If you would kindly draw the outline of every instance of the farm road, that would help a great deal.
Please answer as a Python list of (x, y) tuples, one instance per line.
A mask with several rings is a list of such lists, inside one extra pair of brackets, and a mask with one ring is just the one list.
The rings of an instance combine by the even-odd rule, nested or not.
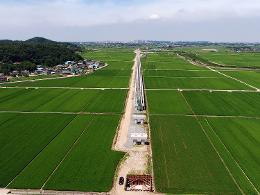
[(120, 164), (118, 168), (117, 175), (114, 181), (114, 186), (110, 193), (113, 195), (144, 195), (155, 194), (155, 193), (139, 191), (124, 191), (124, 185), (118, 185), (118, 177), (122, 177), (126, 178), (127, 174), (143, 174), (147, 173), (147, 169), (149, 165), (150, 146), (145, 145), (137, 147), (133, 146), (129, 147), (127, 144), (128, 140), (128, 130), (131, 125), (132, 116), (134, 113), (135, 105), (134, 107), (135, 84), (135, 72), (137, 65), (140, 61), (140, 55), (141, 55), (139, 50), (136, 51), (136, 56), (131, 77), (129, 90), (128, 95), (126, 102), (125, 112), (122, 118), (117, 134), (115, 138), (116, 139), (113, 146), (113, 149), (119, 151), (127, 152), (124, 160)]

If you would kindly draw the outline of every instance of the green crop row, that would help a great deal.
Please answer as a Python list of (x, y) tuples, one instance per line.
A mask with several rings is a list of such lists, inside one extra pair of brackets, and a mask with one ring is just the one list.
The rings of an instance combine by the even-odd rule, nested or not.
[(190, 77), (185, 78), (167, 77), (156, 77), (158, 78), (150, 77), (146, 77), (145, 80), (145, 85), (147, 89), (222, 89), (226, 90), (239, 89), (241, 90), (252, 89), (244, 84), (238, 82), (234, 80), (227, 78), (220, 78), (222, 77), (214, 78), (209, 78), (205, 77), (199, 78), (200, 77), (193, 78), (195, 77), (189, 78)]
[(112, 142), (119, 118), (119, 116), (98, 116), (87, 115), (83, 116), (78, 116), (60, 132), (58, 136), (47, 145), (33, 160), (30, 164), (26, 166), (23, 170), (8, 187), (13, 188), (38, 189), (42, 188), (46, 189), (67, 190), (94, 191), (107, 191), (111, 190), (114, 173), (118, 163), (124, 154), (111, 151)]
[(90, 191), (95, 191), (99, 192), (111, 190), (115, 171), (120, 159), (122, 158), (124, 154), (120, 152), (114, 152), (111, 150), (113, 138), (114, 138), (116, 128), (119, 120), (119, 116), (96, 116), (91, 122), (91, 123), (87, 129), (80, 138), (78, 142), (67, 157), (62, 163), (61, 165), (46, 184), (45, 189), (69, 190)]
[(49, 112), (93, 112), (122, 113), (127, 90), (96, 90), (92, 89), (88, 90), (78, 90), (56, 89), (20, 89), (8, 88), (6, 89), (0, 89), (0, 111), (26, 111)]
[[(145, 82), (146, 89), (158, 89), (156, 90), (146, 90), (148, 105), (150, 116), (155, 183), (156, 188), (159, 192), (179, 194), (258, 194), (260, 189), (259, 182), (260, 160), (259, 156), (260, 138), (259, 130), (260, 126), (260, 100), (260, 94), (257, 92), (250, 92), (240, 91), (235, 92), (225, 91), (200, 91), (199, 89), (247, 89), (254, 90), (245, 84), (230, 78), (225, 78), (221, 75), (207, 70), (194, 71), (189, 67), (182, 68), (190, 71), (180, 70), (183, 62), (171, 61), (170, 60), (172, 54), (159, 53), (148, 55), (146, 62), (150, 68), (144, 68)], [(228, 75), (258, 87), (259, 74), (251, 71), (219, 70)], [(197, 89), (196, 91), (161, 90), (161, 89)], [(159, 68), (168, 70), (147, 70)], [(194, 114), (203, 116), (196, 117)], [(246, 57), (242, 60), (246, 61)]]
[(220, 71), (223, 72), (225, 74), (237, 79), (238, 79), (255, 87), (260, 88), (260, 72), (248, 71)]
[(226, 171), (224, 166), (198, 124), (195, 118), (191, 117), (171, 116), (151, 116), (150, 119), (151, 125), (153, 157), (156, 189), (160, 192), (165, 192), (183, 194), (190, 194), (188, 193), (197, 194), (207, 193), (232, 194), (238, 194), (239, 192), (232, 179)]
[(167, 77), (171, 78), (171, 77), (175, 78), (185, 77), (189, 78), (192, 77), (199, 77), (197, 78), (204, 77), (216, 78), (219, 77), (224, 78), (224, 76), (210, 70), (187, 70), (177, 70), (179, 69), (173, 70), (155, 70), (145, 69), (144, 71), (144, 75), (146, 78), (149, 77), (157, 77), (161, 76), (163, 77)]
[(84, 76), (76, 77), (65, 78), (52, 80), (29, 81), (28, 81), (17, 83), (8, 83), (1, 85), (4, 86), (10, 86), (31, 87), (66, 87), (87, 88), (127, 88), (128, 86), (129, 81), (129, 77), (122, 77), (104, 76), (100, 76), (93, 74)]
[[(64, 115), (66, 116), (51, 114), (53, 115), (48, 115), (44, 114), (40, 115), (30, 114), (15, 115), (17, 114), (8, 114), (11, 118), (5, 122), (0, 124), (0, 179), (0, 186), (4, 187), (24, 169), (27, 165), (31, 161), (57, 136), (58, 136), (61, 131), (72, 121), (75, 116), (73, 115)], [(5, 114), (0, 114), (0, 118), (8, 116)]]
[(193, 70), (205, 70), (205, 68), (203, 67), (195, 66), (176, 56), (174, 53), (170, 55), (165, 54), (161, 53), (162, 54), (147, 54), (145, 58), (144, 56), (142, 59), (143, 67), (145, 69), (174, 69)]
[[(244, 194), (253, 194), (257, 195), (260, 188), (259, 182), (260, 177), (258, 173), (260, 161), (260, 153), (259, 148), (260, 134), (258, 130), (260, 127), (260, 120), (250, 119), (233, 118), (229, 119), (223, 118), (201, 118), (200, 122), (203, 126), (205, 130), (217, 149), (221, 157), (225, 162), (226, 166), (227, 166), (236, 182), (236, 183)], [(224, 129), (223, 124), (226, 124)]]
[[(124, 153), (111, 151), (112, 144), (121, 114), (123, 110), (129, 82), (134, 55), (133, 51), (127, 50), (122, 51), (105, 49), (97, 51), (86, 51), (83, 55), (89, 59), (100, 60), (110, 65), (89, 75), (51, 80), (33, 81), (4, 84), (10, 87), (14, 85), (14, 88), (0, 88), (0, 187), (31, 189), (42, 189), (88, 191), (108, 191), (112, 188), (112, 184), (116, 168)], [(84, 88), (119, 88), (117, 89), (82, 89)], [(95, 115), (88, 115), (82, 112), (90, 112)], [(18, 113), (8, 113), (13, 111)], [(20, 114), (19, 111), (25, 111)]]
[(199, 55), (203, 58), (207, 59), (207, 60), (228, 66), (241, 67), (255, 68), (259, 68), (260, 66), (260, 53), (253, 53), (247, 52), (243, 53), (225, 52), (209, 52), (205, 53), (199, 53)]

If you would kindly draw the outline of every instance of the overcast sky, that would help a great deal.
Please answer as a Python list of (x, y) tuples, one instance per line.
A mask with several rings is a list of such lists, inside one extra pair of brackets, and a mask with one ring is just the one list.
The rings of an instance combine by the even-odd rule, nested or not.
[(116, 40), (122, 41), (137, 40), (160, 40), (183, 41), (191, 41), (195, 40), (204, 41), (228, 41), (235, 42), (239, 41), (254, 42), (260, 42), (260, 0), (0, 0), (0, 39), (7, 39), (24, 40), (36, 36), (41, 36), (59, 41), (93, 41)]

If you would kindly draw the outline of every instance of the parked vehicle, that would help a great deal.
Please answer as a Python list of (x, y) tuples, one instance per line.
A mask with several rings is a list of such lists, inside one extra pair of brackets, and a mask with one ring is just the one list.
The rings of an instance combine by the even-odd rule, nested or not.
[(124, 177), (120, 177), (119, 180), (119, 185), (123, 185), (124, 183)]

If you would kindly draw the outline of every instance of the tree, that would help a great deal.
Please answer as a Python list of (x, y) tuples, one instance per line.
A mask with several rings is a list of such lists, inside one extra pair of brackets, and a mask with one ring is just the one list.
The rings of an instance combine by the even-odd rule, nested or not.
[[(62, 43), (56, 42), (41, 38), (35, 38), (27, 41), (0, 41), (0, 61), (6, 64), (18, 62), (23, 62), (27, 62), (27, 65), (22, 63), (19, 66), (29, 66), (29, 68), (32, 68), (32, 65), (28, 65), (28, 62), (39, 65), (45, 65), (51, 67), (69, 60), (77, 61), (84, 59), (77, 53), (81, 48), (75, 45), (67, 43)], [(24, 69), (24, 67), (19, 67), (19, 69)]]

